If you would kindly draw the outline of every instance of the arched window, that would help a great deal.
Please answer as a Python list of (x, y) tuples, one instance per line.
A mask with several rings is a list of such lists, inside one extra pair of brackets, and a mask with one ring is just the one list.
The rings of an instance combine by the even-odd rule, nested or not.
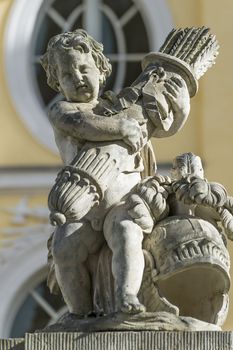
[(18, 338), (23, 337), (26, 332), (34, 332), (35, 330), (42, 329), (49, 325), (57, 322), (61, 316), (65, 314), (68, 310), (61, 295), (52, 295), (49, 290), (46, 284), (46, 277), (43, 272), (40, 272), (40, 277), (43, 281), (34, 286), (31, 280), (31, 286), (27, 284), (27, 289), (29, 289), (25, 295), (25, 297), (16, 313), (11, 325), (9, 332), (9, 338)]
[[(20, 329), (21, 325), (16, 326), (17, 317), (19, 317), (19, 312), (23, 310), (23, 305), (32, 292), (45, 280), (47, 273), (47, 253), (46, 242), (49, 232), (45, 235), (44, 233), (35, 235), (29, 235), (12, 245), (12, 247), (7, 249), (5, 256), (5, 261), (0, 266), (0, 278), (3, 283), (1, 283), (0, 294), (1, 305), (0, 316), (0, 338), (7, 338), (11, 335), (16, 334), (16, 331), (20, 333)], [(25, 319), (22, 326), (26, 331), (26, 328), (31, 329), (32, 325), (28, 326)], [(1, 254), (5, 252), (1, 248)], [(36, 294), (41, 294), (38, 290)]]
[[(77, 28), (85, 28), (97, 39), (104, 43), (105, 54), (109, 57), (113, 65), (113, 71), (111, 76), (105, 89), (112, 89), (117, 91), (124, 86), (129, 85), (132, 81), (140, 72), (140, 62), (143, 57), (150, 49), (149, 42), (149, 36), (141, 14), (137, 6), (137, 2), (131, 0), (127, 0), (119, 2), (107, 0), (99, 1), (98, 6), (93, 0), (89, 6), (82, 1), (69, 1), (64, 7), (64, 2), (57, 0), (44, 2), (41, 8), (38, 21), (34, 33), (35, 40), (33, 45), (34, 59), (34, 66), (37, 84), (45, 106), (49, 105), (55, 99), (60, 97), (46, 85), (45, 75), (40, 64), (40, 57), (46, 50), (47, 43), (50, 37), (60, 32), (71, 31)], [(93, 20), (89, 25), (87, 16), (92, 14), (94, 10), (99, 15), (93, 16)]]

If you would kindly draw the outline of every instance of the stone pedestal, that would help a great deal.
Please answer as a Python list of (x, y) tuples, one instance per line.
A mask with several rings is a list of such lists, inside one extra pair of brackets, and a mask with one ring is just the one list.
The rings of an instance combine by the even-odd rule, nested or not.
[[(27, 334), (25, 336), (24, 345), (21, 340), (10, 341), (0, 340), (0, 350), (8, 350), (12, 349), (19, 350), (90, 350), (233, 350), (233, 332), (216, 332), (212, 331), (206, 332), (175, 332), (153, 331), (126, 331), (122, 332), (95, 332), (89, 333), (85, 332), (73, 333), (49, 333)], [(20, 343), (14, 346), (18, 341)]]
[(0, 350), (8, 350), (12, 349), (19, 350), (24, 349), (24, 345), (25, 343), (23, 338), (18, 338), (14, 339), (0, 339)]

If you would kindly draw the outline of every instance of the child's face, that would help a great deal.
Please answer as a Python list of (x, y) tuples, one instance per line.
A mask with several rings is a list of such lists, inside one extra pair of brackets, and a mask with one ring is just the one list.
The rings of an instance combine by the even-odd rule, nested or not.
[(68, 50), (64, 50), (63, 52), (59, 52), (56, 56), (57, 72), (57, 76), (61, 91), (68, 101), (74, 102), (85, 103), (96, 101), (98, 97), (100, 84), (100, 80), (102, 79), (102, 75), (96, 65), (91, 53), (85, 53), (72, 49)]

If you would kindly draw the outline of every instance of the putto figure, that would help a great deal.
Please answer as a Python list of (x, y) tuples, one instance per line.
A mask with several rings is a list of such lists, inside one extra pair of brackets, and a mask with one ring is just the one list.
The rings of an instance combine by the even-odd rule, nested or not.
[[(94, 266), (98, 260), (98, 255), (106, 241), (112, 252), (112, 270), (117, 311), (132, 313), (142, 312), (146, 309), (139, 301), (137, 295), (141, 285), (144, 269), (144, 257), (142, 249), (142, 243), (146, 229), (132, 220), (128, 222), (120, 212), (118, 206), (143, 178), (155, 174), (156, 168), (154, 155), (149, 141), (151, 137), (168, 137), (179, 131), (186, 122), (190, 107), (190, 97), (194, 96), (197, 90), (197, 81), (214, 62), (218, 49), (218, 44), (207, 27), (172, 30), (159, 52), (147, 55), (142, 62), (143, 71), (136, 81), (129, 87), (124, 89), (117, 95), (110, 91), (101, 95), (101, 90), (111, 71), (111, 66), (108, 60), (103, 54), (103, 46), (92, 38), (83, 30), (59, 34), (50, 40), (47, 51), (42, 59), (42, 64), (47, 74), (48, 84), (54, 89), (62, 93), (65, 100), (54, 103), (49, 112), (49, 118), (53, 128), (57, 145), (65, 166), (58, 175), (56, 182), (49, 195), (49, 206), (51, 213), (51, 223), (57, 226), (49, 242), (50, 262), (49, 287), (55, 292), (57, 282), (70, 312), (80, 316), (86, 315), (95, 309), (93, 294), (95, 279)], [(106, 217), (110, 211), (116, 225), (105, 224)]]

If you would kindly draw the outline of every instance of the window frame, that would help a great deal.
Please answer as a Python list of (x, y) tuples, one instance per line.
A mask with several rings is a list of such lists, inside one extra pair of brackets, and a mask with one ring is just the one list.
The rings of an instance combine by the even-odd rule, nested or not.
[[(20, 307), (30, 291), (35, 288), (38, 284), (46, 278), (47, 272), (47, 249), (44, 236), (42, 236), (37, 240), (32, 240), (30, 245), (26, 238), (25, 245), (21, 240), (21, 247), (15, 247), (14, 252), (14, 256), (10, 254), (9, 259), (5, 264), (1, 266), (0, 273), (0, 280), (2, 281), (0, 291), (1, 308), (0, 317), (0, 338), (8, 338), (16, 315)], [(11, 248), (11, 254), (13, 249)]]

